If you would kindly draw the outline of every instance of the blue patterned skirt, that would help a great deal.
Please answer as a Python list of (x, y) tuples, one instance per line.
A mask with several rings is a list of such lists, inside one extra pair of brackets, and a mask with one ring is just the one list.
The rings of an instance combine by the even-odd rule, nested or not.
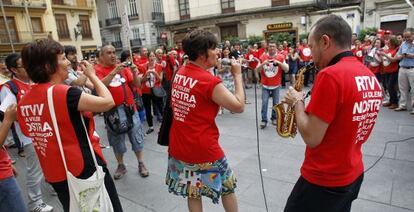
[(223, 195), (234, 193), (237, 181), (227, 162), (226, 157), (213, 162), (197, 164), (189, 164), (169, 156), (168, 167), (166, 178), (166, 182), (169, 192), (180, 196), (200, 199), (202, 195), (211, 198), (214, 204), (218, 204), (219, 198)]

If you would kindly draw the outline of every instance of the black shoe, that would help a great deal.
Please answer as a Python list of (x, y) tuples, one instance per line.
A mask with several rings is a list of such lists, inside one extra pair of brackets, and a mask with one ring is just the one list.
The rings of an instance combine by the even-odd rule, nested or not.
[(151, 128), (147, 130), (146, 134), (150, 134), (151, 133), (155, 131), (153, 130), (155, 129)]

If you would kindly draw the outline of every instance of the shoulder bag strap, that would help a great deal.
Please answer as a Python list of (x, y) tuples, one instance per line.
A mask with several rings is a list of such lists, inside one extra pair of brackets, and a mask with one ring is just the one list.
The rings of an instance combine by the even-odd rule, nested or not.
[(49, 110), (52, 121), (53, 126), (55, 133), (56, 138), (58, 143), (59, 149), (62, 159), (66, 173), (68, 172), (68, 170), (66, 162), (62, 144), (60, 135), (59, 128), (57, 122), (56, 117), (53, 100), (53, 90), (54, 86), (51, 86), (47, 91), (47, 98)]
[[(65, 156), (61, 139), (59, 129), (57, 122), (56, 116), (53, 99), (53, 90), (54, 86), (51, 86), (47, 91), (47, 95), (48, 103), (50, 114), (52, 120), (53, 126), (59, 147), (59, 149), (62, 159), (66, 172), (66, 173), (70, 171), (68, 170), (67, 166)], [(82, 114), (80, 113), (81, 118), (86, 134), (86, 136), (88, 140), (88, 147), (89, 145), (96, 169), (98, 168), (98, 166), (95, 154), (91, 145), (90, 139), (89, 138), (88, 131), (86, 128)], [(96, 172), (98, 175), (99, 178), (99, 172)]]

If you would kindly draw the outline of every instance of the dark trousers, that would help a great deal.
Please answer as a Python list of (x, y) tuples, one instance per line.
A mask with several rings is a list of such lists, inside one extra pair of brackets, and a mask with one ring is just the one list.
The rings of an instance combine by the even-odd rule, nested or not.
[[(115, 185), (110, 175), (109, 170), (105, 167), (102, 168), (105, 173), (104, 183), (107, 190), (107, 192), (111, 200), (112, 205), (115, 212), (121, 212), (123, 211), (117, 192)], [(69, 195), (68, 185), (66, 181), (66, 183), (60, 183), (52, 184), (52, 186), (56, 192), (65, 212), (69, 212), (69, 200), (70, 202)]]
[(146, 119), (149, 127), (152, 127), (153, 125), (152, 107), (154, 108), (154, 115), (157, 115), (159, 120), (162, 118), (163, 110), (163, 99), (150, 94), (143, 94), (142, 96), (145, 110), (146, 114)]
[(399, 89), (398, 86), (398, 70), (397, 72), (385, 74), (385, 82), (387, 89), (388, 87), (388, 91), (390, 98), (390, 103), (393, 104), (397, 104), (398, 106), (398, 94), (397, 90)]
[(363, 174), (354, 181), (354, 182), (349, 185), (340, 187), (329, 187), (319, 186), (311, 183), (306, 180), (301, 176), (296, 183), (287, 201), (284, 211), (287, 212), (349, 212), (351, 208), (352, 201), (356, 199), (358, 195), (363, 179)]

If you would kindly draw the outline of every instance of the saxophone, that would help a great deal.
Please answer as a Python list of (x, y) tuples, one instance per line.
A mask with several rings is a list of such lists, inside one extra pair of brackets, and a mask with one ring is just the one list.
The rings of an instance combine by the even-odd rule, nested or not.
[[(287, 103), (282, 102), (272, 107), (274, 111), (275, 110), (277, 117), (276, 122), (277, 122), (276, 126), (276, 130), (279, 135), (284, 138), (292, 137), (293, 138), (296, 136), (297, 132), (297, 127), (295, 115), (295, 111), (292, 105), (288, 105)], [(294, 85), (294, 89), (298, 91), (301, 91), (303, 87), (304, 83), (304, 73), (311, 70), (315, 69), (315, 67), (313, 63), (311, 63), (306, 66), (302, 68), (299, 70), (297, 75), (296, 76), (296, 80)]]

